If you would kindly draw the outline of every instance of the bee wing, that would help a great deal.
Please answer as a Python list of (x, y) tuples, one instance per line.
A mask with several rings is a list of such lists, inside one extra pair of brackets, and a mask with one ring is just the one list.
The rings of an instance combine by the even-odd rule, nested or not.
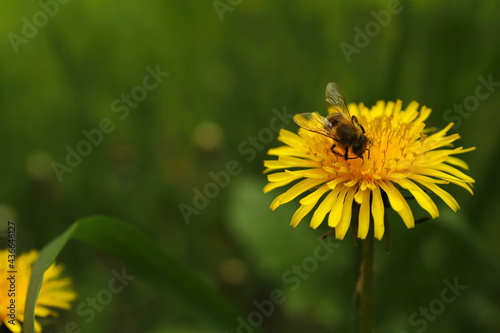
[(307, 130), (333, 138), (334, 136), (332, 131), (330, 122), (325, 118), (320, 115), (316, 112), (311, 113), (307, 113), (295, 114), (294, 119), (295, 123), (301, 127)]
[(347, 117), (350, 121), (351, 118), (347, 107), (345, 101), (345, 99), (342, 92), (336, 83), (330, 81), (326, 88), (325, 95), (326, 99), (325, 100), (329, 113), (340, 113)]

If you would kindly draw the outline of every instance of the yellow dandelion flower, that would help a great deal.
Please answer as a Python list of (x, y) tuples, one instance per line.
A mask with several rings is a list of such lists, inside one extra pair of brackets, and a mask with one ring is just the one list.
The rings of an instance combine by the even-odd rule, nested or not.
[[(9, 252), (6, 248), (5, 250), (0, 250), (0, 275), (2, 278), (0, 281), (0, 305), (0, 326), (4, 325), (12, 332), (21, 332), (20, 322), (24, 322), (24, 315), (25, 303), (32, 267), (38, 256), (38, 252), (35, 250), (19, 255), (15, 260), (15, 297), (9, 296), (7, 291), (11, 288), (11, 282), (4, 277), (11, 275), (6, 271), (10, 271), (8, 259)], [(56, 316), (59, 314), (51, 309), (58, 308), (67, 310), (71, 307), (70, 303), (75, 299), (77, 295), (71, 288), (71, 279), (59, 277), (64, 268), (63, 265), (53, 263), (45, 273), (43, 281), (35, 308), (35, 315), (39, 317)], [(11, 303), (11, 299), (15, 299), (15, 311), (11, 311), (6, 306)], [(42, 331), (41, 325), (35, 320), (35, 328), (38, 333)]]
[[(268, 155), (278, 156), (278, 160), (268, 160), (264, 162), (267, 172), (282, 170), (268, 175), (269, 183), (264, 187), (265, 192), (296, 182), (290, 189), (276, 197), (271, 206), (272, 210), (306, 192), (312, 191), (300, 201), (300, 206), (292, 217), (291, 225), (295, 227), (316, 206), (309, 226), (316, 229), (323, 221), (328, 213), (328, 226), (334, 228), (336, 239), (343, 239), (350, 225), (354, 203), (359, 205), (357, 236), (364, 240), (367, 236), (373, 216), (374, 237), (380, 240), (385, 232), (384, 219), (385, 209), (389, 204), (401, 217), (408, 229), (414, 227), (415, 221), (411, 210), (400, 190), (408, 190), (420, 206), (434, 218), (439, 216), (438, 208), (427, 192), (432, 192), (439, 197), (454, 211), (460, 209), (457, 201), (438, 185), (452, 183), (464, 188), (472, 194), (473, 179), (460, 171), (456, 167), (468, 170), (467, 164), (462, 160), (451, 155), (468, 152), (476, 148), (453, 148), (451, 144), (461, 137), (457, 134), (447, 135), (453, 123), (438, 132), (426, 135), (425, 122), (432, 110), (423, 106), (418, 112), (418, 103), (413, 101), (402, 111), (402, 101), (388, 102), (380, 101), (370, 109), (362, 104), (351, 104), (345, 108), (353, 124), (362, 128), (368, 141), (367, 149), (358, 156), (351, 154), (357, 149), (351, 149), (347, 160), (343, 151), (332, 147), (336, 142), (333, 137), (311, 127), (316, 126), (323, 120), (331, 119), (331, 114), (339, 111), (340, 106), (330, 99), (327, 87), (327, 100), (330, 116), (324, 119), (316, 113), (308, 114), (297, 121), (302, 127), (297, 134), (282, 129), (278, 139), (284, 146), (269, 150)], [(313, 125), (301, 125), (306, 121), (316, 121)], [(333, 125), (325, 123), (327, 127)]]

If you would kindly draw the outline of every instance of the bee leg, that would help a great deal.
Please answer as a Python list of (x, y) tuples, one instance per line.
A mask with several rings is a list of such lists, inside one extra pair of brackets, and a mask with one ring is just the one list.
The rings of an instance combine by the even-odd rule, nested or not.
[(336, 147), (335, 143), (333, 143), (330, 149), (332, 153), (336, 154), (336, 152), (334, 150), (335, 146)]
[(334, 149), (336, 146), (335, 142), (330, 149), (333, 154), (338, 156), (342, 156), (341, 154), (336, 151), (334, 151)]
[(345, 150), (344, 159), (347, 161), (349, 159), (348, 156), (348, 148), (350, 147), (346, 147)]

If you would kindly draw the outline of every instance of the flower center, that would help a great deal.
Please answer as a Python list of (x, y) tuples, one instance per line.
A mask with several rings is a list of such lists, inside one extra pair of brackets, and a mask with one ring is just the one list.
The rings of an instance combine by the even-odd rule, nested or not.
[(366, 116), (359, 117), (359, 121), (366, 130), (366, 136), (370, 142), (366, 150), (360, 158), (344, 160), (343, 153), (338, 147), (334, 149), (338, 154), (333, 154), (330, 150), (332, 144), (332, 140), (324, 137), (316, 136), (319, 142), (315, 140), (317, 149), (325, 154), (318, 154), (317, 157), (323, 157), (318, 160), (319, 165), (326, 171), (332, 174), (332, 177), (345, 177), (353, 181), (371, 181), (378, 179), (386, 178), (390, 173), (397, 172), (401, 172), (409, 169), (419, 153), (415, 149), (416, 145), (421, 146), (417, 141), (419, 138), (426, 139), (419, 133), (425, 126), (423, 123), (419, 124), (400, 122), (395, 122), (393, 118), (384, 115), (371, 118)]

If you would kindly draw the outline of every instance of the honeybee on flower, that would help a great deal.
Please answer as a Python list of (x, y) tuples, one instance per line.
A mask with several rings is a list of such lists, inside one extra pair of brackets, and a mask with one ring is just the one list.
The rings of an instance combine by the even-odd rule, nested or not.
[(363, 104), (349, 104), (347, 108), (337, 84), (331, 83), (327, 85), (326, 94), (329, 115), (323, 118), (317, 113), (295, 115), (295, 121), (300, 127), (298, 134), (282, 129), (278, 139), (286, 145), (268, 150), (268, 154), (279, 159), (264, 161), (269, 182), (264, 189), (264, 193), (294, 183), (292, 187), (275, 198), (271, 205), (272, 210), (304, 193), (309, 192), (300, 202), (300, 206), (292, 217), (291, 225), (295, 227), (309, 213), (315, 209), (309, 225), (316, 229), (328, 217), (328, 225), (335, 230), (336, 238), (343, 239), (350, 225), (354, 204), (359, 205), (357, 236), (362, 239), (366, 238), (371, 225), (375, 238), (381, 239), (385, 231), (384, 216), (386, 207), (392, 207), (401, 217), (408, 229), (415, 226), (414, 215), (400, 190), (408, 190), (418, 203), (433, 218), (440, 216), (437, 207), (427, 192), (431, 192), (439, 197), (454, 211), (460, 209), (457, 201), (440, 186), (452, 183), (472, 192), (473, 179), (457, 168), (468, 170), (468, 165), (454, 155), (470, 152), (476, 148), (450, 148), (451, 144), (460, 138), (458, 134), (446, 135), (453, 125), (449, 124), (443, 129), (429, 135), (424, 123), (432, 111), (424, 106), (418, 110), (418, 103), (413, 101), (403, 110), (401, 101), (391, 102), (380, 101), (369, 109)]

